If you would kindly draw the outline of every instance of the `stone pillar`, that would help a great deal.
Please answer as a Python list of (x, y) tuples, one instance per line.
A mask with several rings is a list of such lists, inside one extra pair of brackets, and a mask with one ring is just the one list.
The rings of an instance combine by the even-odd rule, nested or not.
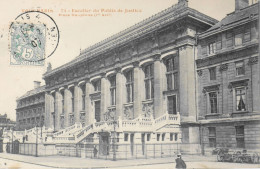
[(222, 93), (220, 97), (222, 97), (222, 108), (220, 109), (222, 112), (219, 111), (219, 113), (223, 113), (223, 114), (227, 113), (225, 114), (229, 113), (228, 108), (228, 97), (225, 96), (228, 96), (230, 92), (228, 86), (228, 80), (225, 79), (229, 79), (228, 78), (227, 74), (228, 64), (224, 64), (220, 66), (220, 70), (222, 75)]
[[(196, 112), (195, 91), (195, 58), (194, 54), (195, 52), (193, 46), (185, 45), (187, 46), (180, 47), (179, 50), (179, 94), (180, 100), (179, 104), (180, 108), (180, 112), (182, 128), (182, 141), (184, 141), (190, 144), (189, 149), (190, 150), (185, 150), (190, 152), (191, 153), (200, 153), (200, 143), (199, 136), (200, 134), (199, 129), (196, 125), (197, 116)], [(183, 128), (184, 124), (187, 127)], [(194, 124), (191, 123), (194, 122)]]
[(70, 107), (71, 99), (71, 94), (69, 90), (69, 89), (66, 88), (64, 91), (64, 126), (65, 128), (69, 126), (69, 113), (71, 113), (71, 105)]
[(50, 128), (52, 125), (51, 119), (52, 119), (51, 109), (52, 97), (48, 92), (45, 92), (45, 118), (44, 125), (48, 128)]
[(162, 67), (161, 69), (162, 64), (160, 60), (160, 54), (159, 54), (155, 56), (154, 67), (154, 118), (156, 118), (164, 114), (162, 107), (163, 99), (163, 93), (162, 89), (163, 87), (162, 80), (162, 76), (166, 76), (164, 75), (162, 75)]
[(179, 90), (180, 104), (179, 102), (180, 110), (180, 114), (183, 120), (187, 119), (189, 121), (196, 121), (195, 92), (195, 66), (194, 68), (195, 60), (193, 50), (193, 46), (185, 45), (187, 46), (180, 47), (179, 52)]
[(123, 79), (123, 73), (122, 75), (121, 70), (117, 70), (116, 79), (116, 114), (117, 120), (119, 116), (122, 117), (123, 117), (123, 102), (125, 95), (123, 95), (123, 86), (124, 88)]
[(92, 86), (91, 82), (87, 82), (86, 85), (86, 94), (85, 101), (86, 105), (85, 103), (86, 107), (85, 106), (86, 114), (86, 125), (90, 125), (90, 124), (94, 123), (94, 121), (95, 117), (94, 112), (92, 108), (93, 107), (91, 101), (90, 94), (93, 93), (93, 84)]
[(57, 131), (60, 130), (60, 115), (62, 112), (62, 102), (61, 97), (62, 97), (60, 92), (58, 90), (55, 94), (56, 100), (56, 104), (55, 119), (55, 128)]
[(133, 89), (134, 94), (133, 98), (134, 116), (133, 114), (134, 119), (138, 117), (141, 114), (142, 110), (142, 101), (141, 92), (145, 92), (141, 90), (141, 85), (144, 85), (143, 80), (140, 75), (141, 71), (142, 71), (140, 67), (139, 66), (139, 62), (134, 62), (133, 76), (134, 80), (134, 91)]
[(75, 85), (74, 90), (74, 112), (71, 112), (75, 114), (74, 115), (75, 123), (80, 122), (80, 111), (81, 109), (80, 104), (81, 106), (80, 101), (81, 101), (80, 96), (81, 98), (80, 91), (81, 90), (80, 87), (77, 85)]
[(109, 93), (108, 83), (109, 83), (108, 79), (104, 76), (106, 75), (102, 75), (101, 82), (101, 110), (100, 114), (101, 116), (101, 121), (105, 120), (104, 119), (104, 114), (107, 110), (107, 108), (110, 102)]

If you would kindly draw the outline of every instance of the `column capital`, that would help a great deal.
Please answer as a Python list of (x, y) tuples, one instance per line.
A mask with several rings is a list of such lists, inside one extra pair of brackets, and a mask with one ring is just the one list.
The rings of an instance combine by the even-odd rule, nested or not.
[(132, 63), (134, 67), (134, 68), (139, 67), (140, 62), (139, 61), (136, 61), (132, 62)]
[(225, 64), (220, 65), (219, 71), (222, 72), (222, 71), (226, 71), (228, 68), (228, 64), (227, 63)]
[(116, 73), (123, 73), (121, 72), (122, 68), (122, 67), (116, 67), (115, 69)]
[(154, 61), (160, 61), (161, 55), (161, 53), (157, 53), (154, 55), (153, 56)]

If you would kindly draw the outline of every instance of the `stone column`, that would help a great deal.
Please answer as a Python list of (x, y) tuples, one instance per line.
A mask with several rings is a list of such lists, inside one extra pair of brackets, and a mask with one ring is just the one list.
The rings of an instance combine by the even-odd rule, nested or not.
[(70, 105), (71, 101), (71, 97), (69, 89), (66, 88), (64, 91), (64, 126), (65, 128), (69, 126), (69, 113), (71, 113), (71, 107)]
[(45, 92), (45, 118), (44, 125), (48, 128), (50, 128), (52, 125), (51, 118), (52, 120), (51, 107), (52, 100), (51, 98), (52, 96), (47, 92)]
[(141, 114), (142, 110), (142, 99), (141, 92), (145, 92), (141, 90), (141, 85), (144, 85), (143, 80), (140, 75), (141, 71), (142, 71), (140, 67), (139, 66), (139, 62), (135, 62), (133, 63), (134, 67), (133, 72), (134, 84), (134, 88), (133, 93), (134, 91), (133, 101), (133, 105), (134, 109), (133, 113), (134, 113), (133, 117), (136, 118)]
[(56, 104), (55, 119), (56, 117), (55, 122), (55, 128), (57, 131), (60, 130), (60, 115), (62, 111), (62, 104), (61, 100), (62, 102), (61, 97), (62, 97), (60, 92), (58, 90), (55, 94), (56, 100)]
[(120, 115), (121, 118), (123, 115), (123, 97), (126, 97), (123, 94), (123, 86), (124, 88), (123, 79), (123, 74), (122, 74), (120, 69), (117, 69), (116, 80), (116, 115), (117, 119)]
[(179, 52), (179, 90), (180, 104), (179, 102), (180, 108), (180, 114), (182, 118), (182, 119), (186, 119), (190, 121), (196, 121), (195, 97), (195, 71), (194, 67), (195, 61), (193, 51), (193, 46), (185, 45), (187, 46), (180, 47)]
[[(195, 61), (194, 50), (193, 46), (185, 45), (187, 46), (180, 47), (179, 50), (179, 83), (180, 111), (181, 121), (182, 127), (186, 124), (186, 130), (182, 130), (182, 141), (186, 140), (186, 142), (191, 143), (190, 148), (190, 153), (200, 153), (200, 139), (199, 134), (200, 136), (199, 128), (196, 124), (197, 116), (196, 112), (195, 91), (195, 66), (194, 68)], [(188, 122), (190, 123), (194, 122), (194, 125), (185, 123)]]
[(160, 116), (164, 113), (162, 108), (163, 98), (163, 94), (162, 87), (163, 89), (162, 78), (162, 67), (161, 69), (162, 64), (160, 60), (160, 54), (158, 54), (153, 58), (155, 58), (154, 65), (154, 118), (156, 118)]
[(79, 98), (81, 97), (80, 92), (81, 89), (80, 88), (78, 85), (75, 85), (74, 90), (74, 112), (71, 112), (75, 114), (74, 115), (75, 123), (80, 122), (80, 114), (79, 116), (81, 108), (80, 105), (81, 105), (80, 102), (81, 99)]
[(101, 114), (100, 112), (101, 117), (101, 121), (105, 120), (104, 119), (104, 114), (107, 110), (107, 108), (109, 104), (110, 98), (109, 99), (109, 94), (108, 83), (109, 83), (107, 78), (106, 78), (104, 74), (103, 73), (101, 80)]
[(218, 110), (221, 110), (222, 112), (219, 111), (219, 113), (221, 113), (225, 114), (229, 113), (228, 108), (228, 99), (227, 95), (228, 96), (230, 92), (228, 87), (229, 83), (228, 85), (228, 80), (227, 80), (228, 78), (227, 73), (228, 65), (226, 64), (224, 64), (220, 66), (220, 70), (222, 75), (222, 92), (220, 97), (222, 97), (222, 108)]
[(86, 107), (85, 106), (86, 114), (86, 125), (90, 125), (90, 124), (94, 123), (95, 115), (94, 116), (94, 111), (92, 111), (92, 106), (93, 108), (91, 101), (90, 94), (93, 93), (93, 84), (92, 86), (91, 82), (88, 81), (86, 84), (86, 94), (85, 101), (86, 105), (85, 103)]

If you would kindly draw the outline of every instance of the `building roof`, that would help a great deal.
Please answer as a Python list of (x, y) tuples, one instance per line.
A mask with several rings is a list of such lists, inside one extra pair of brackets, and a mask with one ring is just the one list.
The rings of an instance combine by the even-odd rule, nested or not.
[(204, 34), (210, 32), (219, 30), (220, 29), (224, 29), (224, 28), (229, 26), (233, 24), (234, 23), (238, 23), (240, 21), (244, 20), (248, 20), (252, 18), (256, 15), (258, 15), (258, 3), (251, 5), (245, 8), (241, 9), (237, 11), (235, 11), (229, 14), (219, 22), (206, 31), (201, 34)]
[(80, 55), (73, 60), (68, 63), (61, 66), (45, 73), (44, 77), (48, 76), (65, 68), (71, 66), (80, 62), (88, 58), (88, 59), (96, 56), (102, 53), (119, 45), (122, 45), (132, 41), (140, 37), (152, 32), (178, 20), (184, 17), (189, 16), (211, 26), (218, 22), (217, 20), (202, 13), (198, 11), (188, 7), (187, 3), (178, 3), (140, 22), (114, 35), (104, 40), (85, 49), (81, 51)]
[(25, 92), (27, 93), (23, 95), (16, 100), (20, 100), (30, 96), (35, 95), (41, 93), (45, 91), (45, 85), (43, 86), (41, 86), (35, 89), (31, 90), (27, 92)]

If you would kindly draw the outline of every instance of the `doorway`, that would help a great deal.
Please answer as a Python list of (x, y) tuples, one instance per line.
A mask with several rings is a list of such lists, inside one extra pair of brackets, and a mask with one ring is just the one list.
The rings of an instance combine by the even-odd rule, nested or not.
[(109, 133), (100, 133), (100, 145), (99, 143), (100, 149), (100, 154), (103, 155), (109, 155), (110, 146), (109, 145), (109, 140), (110, 136), (109, 138)]
[(134, 134), (131, 134), (130, 136), (131, 150), (131, 154), (133, 157), (134, 151)]

